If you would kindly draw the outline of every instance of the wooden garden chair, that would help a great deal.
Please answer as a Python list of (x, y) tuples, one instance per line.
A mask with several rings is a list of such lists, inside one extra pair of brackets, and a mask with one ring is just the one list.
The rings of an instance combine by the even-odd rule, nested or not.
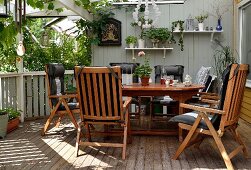
[(64, 115), (67, 114), (76, 128), (78, 127), (78, 125), (75, 118), (73, 114), (75, 113), (79, 113), (79, 107), (77, 102), (68, 102), (77, 97), (77, 94), (67, 94), (64, 90), (64, 76), (65, 70), (63, 64), (53, 63), (51, 64), (47, 64), (45, 67), (46, 76), (45, 77), (48, 91), (49, 105), (51, 109), (51, 111), (50, 115), (45, 124), (44, 127), (41, 132), (41, 135), (45, 135), (45, 134), (49, 127), (55, 115), (59, 116), (55, 124), (55, 127), (59, 127), (61, 121)]
[[(225, 74), (225, 79), (223, 80), (223, 84), (221, 97), (218, 109), (207, 108), (186, 104), (180, 104), (180, 107), (191, 109), (195, 110), (195, 112), (182, 114), (184, 115), (175, 116), (171, 121), (179, 122), (178, 126), (182, 129), (189, 130), (188, 134), (174, 155), (173, 159), (177, 159), (186, 147), (190, 146), (194, 144), (198, 147), (203, 140), (205, 136), (212, 136), (221, 154), (228, 169), (234, 169), (230, 159), (232, 158), (241, 151), (243, 151), (244, 156), (247, 157), (247, 150), (238, 133), (237, 130), (238, 123), (243, 95), (245, 87), (246, 79), (248, 72), (248, 65), (244, 64), (233, 64), (229, 70), (229, 74)], [(227, 153), (221, 139), (223, 136), (226, 130), (230, 131), (236, 141), (240, 145), (231, 152), (232, 153)]]
[[(130, 124), (128, 108), (132, 98), (127, 98), (123, 105), (122, 97), (121, 70), (119, 66), (111, 67), (83, 67), (75, 67), (76, 78), (77, 90), (79, 97), (80, 113), (81, 121), (79, 125), (77, 133), (76, 148), (76, 154), (78, 157), (79, 145), (95, 146), (116, 147), (122, 147), (122, 159), (125, 159), (126, 153), (127, 138), (127, 134), (130, 134)], [(117, 143), (91, 142), (91, 136), (90, 129), (89, 125), (120, 125), (123, 129), (123, 135), (120, 133), (119, 135), (123, 137), (123, 143)], [(81, 129), (83, 125), (86, 129), (88, 141), (81, 141)], [(106, 135), (110, 135), (109, 131)]]

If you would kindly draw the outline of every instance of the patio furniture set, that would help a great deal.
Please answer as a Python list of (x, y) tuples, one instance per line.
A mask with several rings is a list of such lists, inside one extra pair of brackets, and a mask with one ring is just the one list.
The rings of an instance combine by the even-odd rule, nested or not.
[[(206, 136), (212, 136), (221, 154), (228, 169), (234, 169), (230, 159), (242, 151), (247, 158), (247, 150), (237, 131), (239, 115), (244, 91), (245, 83), (248, 72), (248, 65), (244, 64), (233, 64), (225, 70), (223, 78), (223, 83), (220, 97), (210, 96), (206, 99), (207, 93), (202, 93), (202, 99), (210, 103), (214, 108), (207, 107), (207, 108), (196, 105), (184, 104), (188, 99), (197, 94), (199, 90), (206, 86), (193, 84), (190, 86), (168, 86), (158, 83), (153, 83), (148, 86), (142, 86), (138, 83), (133, 83), (129, 85), (122, 85), (122, 74), (123, 70), (121, 66), (103, 67), (84, 67), (76, 66), (74, 71), (75, 75), (77, 92), (76, 94), (68, 94), (64, 92), (64, 84), (63, 80), (64, 72), (64, 67), (60, 64), (48, 64), (46, 67), (46, 76), (48, 84), (49, 93), (49, 100), (51, 108), (51, 114), (46, 123), (42, 131), (42, 135), (45, 135), (54, 116), (58, 113), (58, 120), (55, 122), (58, 127), (65, 113), (69, 115), (74, 125), (77, 129), (76, 150), (77, 157), (80, 145), (114, 147), (122, 147), (122, 159), (126, 159), (126, 151), (127, 143), (133, 142), (131, 135), (138, 134), (146, 134), (155, 135), (154, 131), (149, 130), (139, 131), (131, 129), (130, 114), (129, 107), (133, 99), (138, 102), (135, 104), (140, 104), (140, 96), (149, 96), (156, 99), (156, 96), (163, 96), (168, 95), (175, 100), (180, 102), (179, 113), (171, 118), (169, 121), (178, 123), (179, 129), (174, 132), (162, 131), (155, 134), (162, 134), (175, 135), (179, 134), (179, 138), (182, 143), (174, 155), (173, 159), (177, 159), (186, 147), (193, 145), (199, 147)], [(97, 128), (93, 125), (104, 125), (104, 131), (96, 133), (102, 135), (123, 136), (123, 143), (115, 143), (93, 142), (91, 137), (93, 133), (97, 132)], [(230, 131), (239, 146), (233, 150), (230, 154), (227, 153), (221, 140), (226, 130)], [(81, 122), (77, 124), (73, 114), (77, 112), (80, 113)], [(123, 130), (109, 131), (109, 126), (115, 126), (120, 125)], [(183, 141), (182, 130), (186, 130), (189, 132)], [(80, 140), (85, 136), (87, 141)], [(122, 96), (127, 96), (125, 101)], [(82, 131), (82, 127), (85, 127), (85, 131)], [(185, 113), (188, 108), (189, 112)]]

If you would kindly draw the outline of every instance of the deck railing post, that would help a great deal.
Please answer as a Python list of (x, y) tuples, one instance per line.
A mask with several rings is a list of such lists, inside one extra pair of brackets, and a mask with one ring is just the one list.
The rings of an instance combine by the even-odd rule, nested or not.
[(25, 109), (24, 102), (25, 101), (24, 98), (24, 85), (23, 68), (23, 59), (22, 57), (18, 57), (18, 59), (16, 63), (16, 65), (18, 69), (19, 77), (18, 75), (16, 84), (17, 94), (17, 108), (18, 110), (22, 110), (21, 115), (21, 122), (24, 122)]

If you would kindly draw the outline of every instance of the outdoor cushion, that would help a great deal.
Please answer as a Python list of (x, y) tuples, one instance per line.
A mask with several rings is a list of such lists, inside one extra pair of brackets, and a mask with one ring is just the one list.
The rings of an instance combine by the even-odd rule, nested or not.
[(195, 82), (198, 84), (205, 85), (209, 75), (211, 67), (206, 67), (202, 66), (197, 73), (196, 76)]

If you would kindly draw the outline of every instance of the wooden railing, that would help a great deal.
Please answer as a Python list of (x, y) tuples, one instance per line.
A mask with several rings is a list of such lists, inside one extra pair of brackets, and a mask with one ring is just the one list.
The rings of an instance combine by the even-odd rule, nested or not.
[[(40, 72), (32, 72), (16, 73), (12, 73), (0, 74), (0, 109), (10, 107), (16, 108), (22, 110), (21, 121), (24, 121), (24, 119), (42, 117), (50, 115), (50, 110), (48, 102), (47, 91), (47, 87), (45, 81), (45, 71)], [(73, 76), (73, 70), (67, 70), (65, 74), (65, 82), (66, 86), (70, 84), (74, 84), (75, 82)]]

